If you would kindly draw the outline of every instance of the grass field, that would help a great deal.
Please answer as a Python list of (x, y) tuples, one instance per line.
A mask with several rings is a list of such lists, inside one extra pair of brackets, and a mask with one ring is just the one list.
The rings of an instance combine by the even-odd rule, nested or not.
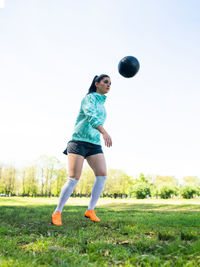
[(6, 198), (2, 197), (0, 200), (0, 266), (120, 266), (200, 266), (200, 200), (173, 200), (147, 199), (143, 200), (125, 199), (100, 199), (96, 208), (97, 214), (101, 220), (98, 224), (84, 217), (84, 213), (89, 202), (88, 198), (70, 198), (64, 207), (62, 219), (63, 221), (63, 226), (59, 227), (51, 225), (51, 213), (55, 209), (58, 198), (22, 198), (14, 197)]

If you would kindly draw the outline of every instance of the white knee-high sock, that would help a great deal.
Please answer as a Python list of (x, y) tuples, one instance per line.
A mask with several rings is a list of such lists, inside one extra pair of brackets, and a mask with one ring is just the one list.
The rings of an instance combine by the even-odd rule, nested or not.
[(78, 180), (73, 178), (69, 178), (67, 182), (63, 185), (60, 195), (58, 204), (56, 209), (55, 212), (59, 211), (62, 212), (62, 210), (66, 202), (71, 195), (75, 187), (78, 182)]
[(92, 210), (94, 209), (97, 202), (104, 188), (105, 180), (106, 180), (106, 176), (96, 176), (96, 181), (94, 183), (91, 194), (91, 198), (89, 203), (88, 210)]

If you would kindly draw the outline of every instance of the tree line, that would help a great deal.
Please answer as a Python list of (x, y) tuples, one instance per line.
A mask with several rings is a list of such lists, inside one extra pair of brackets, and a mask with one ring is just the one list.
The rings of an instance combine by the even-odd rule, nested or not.
[[(31, 166), (27, 166), (20, 170), (17, 169), (13, 166), (5, 166), (4, 164), (0, 164), (0, 196), (29, 196), (33, 197), (42, 196), (48, 197), (55, 196), (59, 196), (62, 188), (68, 177), (67, 169), (63, 165), (56, 157), (49, 157), (43, 154), (39, 159), (34, 162)], [(142, 173), (137, 177), (128, 176), (126, 173), (119, 169), (108, 169), (107, 178), (102, 195), (104, 197), (115, 197), (113, 198), (122, 197), (132, 197), (140, 199), (151, 197), (158, 198), (187, 198), (200, 197), (200, 179), (195, 176), (191, 176), (183, 177), (183, 185), (179, 184), (177, 179), (173, 176), (149, 176), (151, 175), (144, 176)], [(86, 167), (83, 171), (79, 181), (73, 192), (72, 196), (77, 197), (89, 197), (91, 193), (93, 184), (95, 180), (95, 175), (90, 167)]]

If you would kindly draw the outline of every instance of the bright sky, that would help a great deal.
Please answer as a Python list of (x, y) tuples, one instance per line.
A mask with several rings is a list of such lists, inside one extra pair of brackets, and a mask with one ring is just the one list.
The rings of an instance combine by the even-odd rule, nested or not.
[[(82, 1), (52, 0), (4, 0), (4, 8), (0, 8), (0, 162), (13, 164), (20, 167), (30, 163), (43, 154), (56, 157), (67, 165), (67, 156), (62, 153), (70, 139), (82, 99), (86, 94), (94, 76), (103, 73), (110, 75), (112, 83), (105, 105), (107, 117), (104, 127), (113, 140), (113, 147), (107, 148), (101, 138), (108, 168), (118, 168), (133, 176), (142, 172), (146, 175), (173, 175), (180, 180), (183, 176), (192, 175), (200, 177), (200, 88), (200, 0), (194, 0), (136, 0), (86, 0)], [(140, 62), (140, 70), (136, 76), (130, 79), (123, 78), (118, 72), (117, 68), (119, 60), (126, 55), (136, 56)]]

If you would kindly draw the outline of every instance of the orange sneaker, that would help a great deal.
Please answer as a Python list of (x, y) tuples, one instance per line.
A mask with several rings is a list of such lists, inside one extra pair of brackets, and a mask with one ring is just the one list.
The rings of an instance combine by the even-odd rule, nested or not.
[(58, 212), (53, 212), (51, 219), (51, 223), (55, 225), (60, 226), (62, 225), (61, 215), (63, 215), (59, 212), (61, 211), (56, 211)]
[(86, 218), (89, 218), (93, 221), (99, 222), (100, 220), (96, 215), (94, 210), (86, 210), (85, 215)]

